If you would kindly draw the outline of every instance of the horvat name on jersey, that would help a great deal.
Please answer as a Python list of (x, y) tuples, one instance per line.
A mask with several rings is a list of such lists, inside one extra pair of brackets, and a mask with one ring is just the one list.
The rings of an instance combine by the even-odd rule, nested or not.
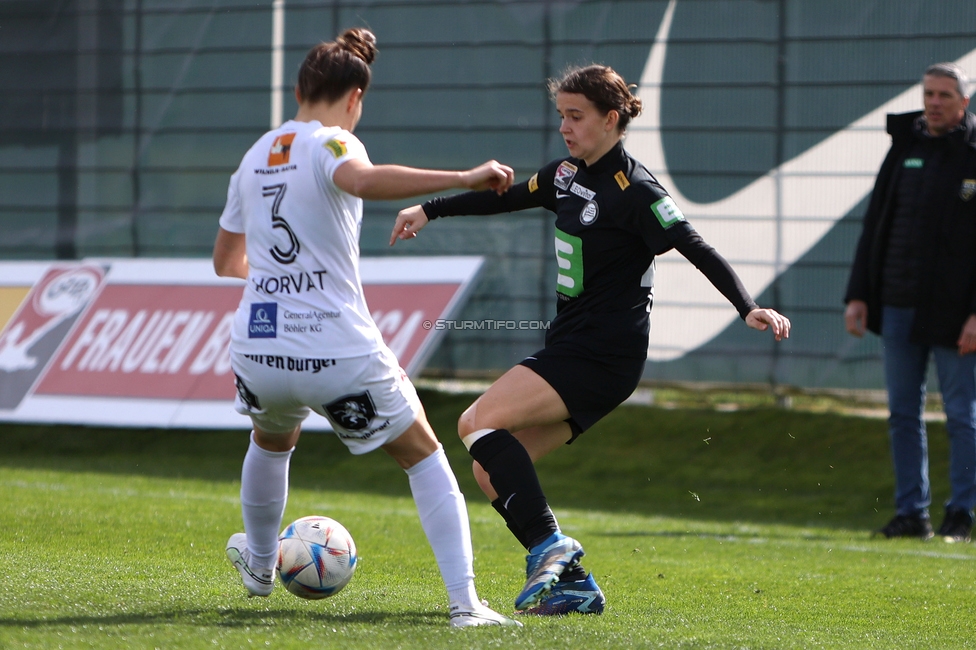
[(316, 270), (309, 272), (302, 272), (294, 275), (289, 274), (267, 277), (251, 277), (255, 290), (270, 295), (278, 293), (297, 294), (307, 291), (325, 290), (324, 276), (328, 274), (326, 270)]

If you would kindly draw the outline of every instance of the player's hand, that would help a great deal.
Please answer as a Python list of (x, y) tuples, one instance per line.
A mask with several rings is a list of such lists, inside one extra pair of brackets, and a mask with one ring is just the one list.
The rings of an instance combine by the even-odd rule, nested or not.
[(866, 302), (859, 300), (851, 300), (847, 305), (844, 315), (846, 331), (856, 337), (861, 338), (864, 334), (866, 330), (866, 326), (868, 309)]
[(964, 325), (961, 333), (957, 342), (960, 356), (971, 353), (976, 352), (976, 315), (970, 315)]
[(416, 237), (419, 230), (423, 228), (429, 221), (421, 205), (415, 205), (400, 211), (397, 216), (390, 240), (390, 246), (394, 245), (397, 239), (404, 240)]
[(511, 187), (514, 181), (514, 173), (513, 169), (494, 160), (490, 160), (474, 168), (462, 173), (462, 187), (473, 190), (481, 190), (490, 189), (501, 195)]
[(776, 341), (778, 341), (789, 337), (791, 325), (789, 319), (772, 309), (758, 308), (751, 311), (746, 317), (745, 321), (748, 326), (754, 329), (761, 331), (771, 328)]

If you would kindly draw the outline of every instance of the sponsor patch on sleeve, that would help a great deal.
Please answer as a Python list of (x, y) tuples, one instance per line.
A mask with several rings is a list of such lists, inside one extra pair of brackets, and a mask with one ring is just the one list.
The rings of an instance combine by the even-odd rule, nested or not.
[(619, 171), (613, 176), (619, 186), (621, 190), (626, 190), (630, 184), (625, 173), (623, 171)]
[(341, 140), (335, 138), (324, 143), (324, 146), (332, 153), (335, 158), (340, 158), (348, 153), (347, 145)]
[(536, 173), (529, 179), (528, 184), (528, 188), (530, 192), (536, 192), (538, 189), (538, 174)]
[(651, 209), (663, 228), (667, 229), (680, 221), (684, 221), (685, 219), (683, 214), (669, 195), (650, 205)]

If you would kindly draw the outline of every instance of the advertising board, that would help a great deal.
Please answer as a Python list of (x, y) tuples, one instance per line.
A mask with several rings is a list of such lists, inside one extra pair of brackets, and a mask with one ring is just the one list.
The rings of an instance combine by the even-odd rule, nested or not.
[[(235, 390), (228, 352), (232, 319), (241, 297), (243, 280), (216, 278), (209, 259), (94, 259), (75, 262), (0, 262), (0, 421), (53, 422), (124, 426), (224, 428), (249, 426), (247, 420), (232, 409)], [(374, 321), (409, 376), (417, 376), (444, 332), (432, 324), (456, 315), (481, 267), (481, 257), (400, 257), (363, 259), (361, 265), (364, 292)], [(327, 421), (313, 413), (305, 428), (329, 429)]]

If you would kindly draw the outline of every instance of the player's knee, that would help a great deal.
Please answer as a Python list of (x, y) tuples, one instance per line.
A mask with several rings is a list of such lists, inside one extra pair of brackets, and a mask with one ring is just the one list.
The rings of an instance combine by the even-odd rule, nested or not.
[(256, 426), (253, 429), (253, 437), (254, 441), (259, 447), (268, 451), (277, 452), (281, 452), (288, 451), (294, 448), (300, 435), (300, 426), (289, 432), (279, 433), (266, 432)]
[(440, 444), (425, 417), (420, 416), (401, 434), (381, 447), (404, 469), (410, 468), (438, 451)]
[(462, 439), (468, 435), (478, 430), (476, 423), (476, 409), (477, 401), (464, 411), (459, 418), (457, 427), (459, 438)]

